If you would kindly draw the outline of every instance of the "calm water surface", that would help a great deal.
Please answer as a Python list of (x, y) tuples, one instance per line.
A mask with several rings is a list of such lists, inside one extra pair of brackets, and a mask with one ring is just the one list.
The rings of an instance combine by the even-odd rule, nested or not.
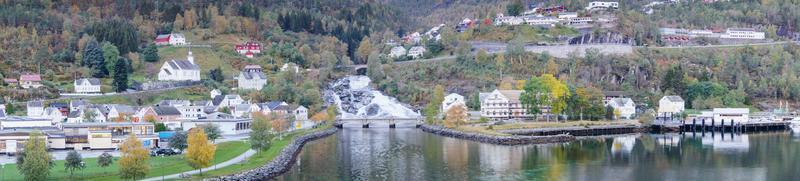
[(777, 133), (740, 135), (724, 134), (670, 134), (664, 135), (644, 134), (599, 138), (591, 138), (569, 143), (557, 144), (517, 146), (499, 146), (438, 136), (415, 129), (345, 128), (335, 135), (306, 144), (299, 156), (297, 164), (279, 180), (613, 180), (800, 180), (800, 136), (794, 136), (790, 133)]

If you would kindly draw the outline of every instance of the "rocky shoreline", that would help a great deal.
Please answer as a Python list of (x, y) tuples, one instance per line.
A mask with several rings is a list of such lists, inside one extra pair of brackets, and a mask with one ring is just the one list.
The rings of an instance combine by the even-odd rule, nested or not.
[(423, 125), (419, 128), (425, 132), (444, 136), (475, 141), (485, 143), (503, 145), (515, 145), (534, 144), (555, 143), (568, 142), (576, 140), (575, 136), (568, 135), (564, 134), (548, 136), (499, 136), (476, 133), (469, 133), (439, 126)]
[(586, 127), (580, 126), (570, 127), (548, 128), (522, 129), (518, 129), (502, 130), (497, 132), (514, 135), (535, 136), (543, 136), (565, 134), (576, 136), (595, 136), (610, 135), (623, 134), (636, 133), (647, 132), (650, 130), (648, 126), (628, 125), (608, 125), (604, 126), (592, 126)]
[(295, 162), (297, 156), (305, 144), (311, 141), (332, 135), (340, 129), (334, 128), (330, 128), (325, 130), (307, 134), (297, 138), (283, 149), (280, 154), (271, 161), (265, 165), (254, 169), (236, 174), (210, 179), (216, 181), (232, 181), (255, 180), (269, 180), (286, 172), (292, 167)]

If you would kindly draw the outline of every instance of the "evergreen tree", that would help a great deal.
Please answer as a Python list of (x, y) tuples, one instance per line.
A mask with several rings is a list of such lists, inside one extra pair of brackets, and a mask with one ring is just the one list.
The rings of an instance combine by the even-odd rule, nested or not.
[(5, 110), (7, 115), (14, 115), (16, 111), (14, 107), (14, 105), (9, 102), (8, 101), (5, 105)]
[(220, 137), (221, 137), (221, 131), (218, 125), (214, 124), (204, 124), (201, 126), (205, 132), (202, 134), (207, 135), (208, 139), (209, 140), (210, 140), (213, 142)]
[(155, 62), (159, 61), (160, 58), (158, 54), (158, 50), (155, 44), (149, 44), (142, 52), (143, 56), (143, 60), (147, 62)]
[(101, 167), (106, 167), (110, 166), (113, 162), (113, 156), (107, 152), (105, 152), (99, 156), (97, 160), (97, 165)]
[(211, 79), (217, 82), (221, 82), (224, 81), (224, 78), (222, 70), (220, 67), (217, 67), (217, 68), (210, 70), (209, 75)]
[(115, 68), (113, 69), (120, 70), (122, 71), (115, 71), (115, 73), (113, 76), (113, 82), (112, 84), (116, 92), (123, 92), (127, 90), (128, 88), (128, 74), (130, 74), (126, 71), (128, 65), (127, 60), (123, 58), (119, 58), (116, 62)]
[(524, 7), (521, 1), (522, 0), (515, 0), (514, 2), (507, 5), (506, 8), (508, 16), (518, 16), (522, 14), (524, 10)]
[(109, 74), (105, 64), (105, 60), (103, 55), (103, 51), (100, 49), (99, 44), (95, 41), (89, 41), (86, 46), (84, 50), (83, 57), (83, 65), (93, 69), (92, 73), (93, 77), (100, 78), (104, 77)]

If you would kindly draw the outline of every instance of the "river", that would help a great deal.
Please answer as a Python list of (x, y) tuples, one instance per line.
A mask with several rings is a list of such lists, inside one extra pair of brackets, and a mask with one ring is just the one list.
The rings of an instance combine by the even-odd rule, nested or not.
[(345, 128), (334, 135), (309, 143), (303, 148), (294, 167), (277, 180), (615, 180), (797, 180), (800, 175), (800, 137), (794, 137), (789, 133), (769, 133), (744, 135), (720, 134), (669, 134), (639, 134), (598, 138), (587, 138), (568, 143), (556, 144), (513, 146), (503, 146), (480, 143), (429, 134), (413, 128), (394, 129), (382, 128)]

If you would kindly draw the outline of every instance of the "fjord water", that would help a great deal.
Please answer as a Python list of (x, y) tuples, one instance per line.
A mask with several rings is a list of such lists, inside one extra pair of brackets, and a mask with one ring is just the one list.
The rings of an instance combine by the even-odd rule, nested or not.
[(789, 133), (769, 133), (741, 135), (716, 133), (712, 134), (670, 134), (666, 135), (644, 134), (590, 138), (568, 143), (518, 146), (503, 146), (480, 143), (429, 134), (413, 128), (390, 129), (386, 128), (345, 128), (336, 134), (307, 144), (299, 155), (295, 166), (278, 180), (615, 180), (800, 180), (800, 138)]

